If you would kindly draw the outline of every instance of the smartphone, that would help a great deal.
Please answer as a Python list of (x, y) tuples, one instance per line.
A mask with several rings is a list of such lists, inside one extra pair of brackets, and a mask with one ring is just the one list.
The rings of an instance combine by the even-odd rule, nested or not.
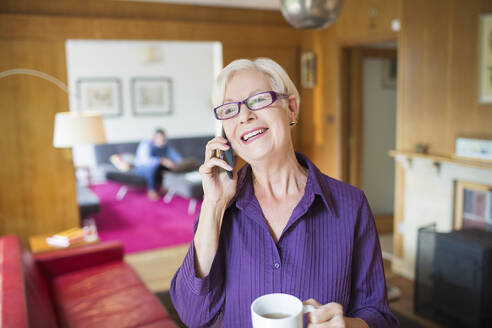
[[(229, 141), (226, 136), (224, 129), (222, 127), (221, 136), (226, 139), (229, 146), (229, 149), (225, 151), (220, 151), (219, 149), (217, 156), (228, 163), (230, 166), (234, 168), (235, 161), (234, 154), (232, 147)], [(233, 171), (226, 171), (228, 175), (231, 180), (233, 177)]]

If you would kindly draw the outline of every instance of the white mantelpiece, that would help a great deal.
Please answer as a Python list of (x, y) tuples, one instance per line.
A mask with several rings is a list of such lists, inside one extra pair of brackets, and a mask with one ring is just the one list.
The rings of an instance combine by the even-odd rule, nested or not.
[(414, 279), (415, 271), (415, 263), (417, 244), (417, 233), (419, 228), (432, 223), (436, 223), (438, 231), (450, 231), (453, 226), (455, 202), (455, 181), (462, 181), (483, 184), (492, 184), (492, 164), (476, 161), (457, 159), (449, 157), (417, 154), (395, 151), (389, 153), (405, 170), (404, 187), (403, 218), (398, 227), (398, 232), (403, 235), (403, 258), (393, 260), (393, 271), (410, 279)]

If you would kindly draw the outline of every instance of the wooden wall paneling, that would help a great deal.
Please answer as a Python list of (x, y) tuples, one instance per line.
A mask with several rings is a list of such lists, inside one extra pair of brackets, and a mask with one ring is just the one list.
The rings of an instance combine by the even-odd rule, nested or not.
[(299, 83), (299, 54), (298, 46), (274, 46), (270, 47), (258, 46), (254, 47), (248, 46), (242, 46), (230, 45), (227, 43), (223, 43), (223, 62), (225, 66), (235, 59), (242, 58), (246, 58), (253, 59), (259, 57), (266, 57), (271, 58), (279, 63), (287, 72), (296, 85), (296, 87)]
[(320, 73), (324, 71), (324, 59), (322, 55), (323, 51), (322, 46), (323, 41), (321, 33), (317, 31), (312, 31), (312, 41), (311, 47), (316, 56), (316, 67), (317, 73), (315, 86), (311, 89), (303, 88), (303, 91), (312, 90), (312, 93), (306, 98), (312, 100), (312, 105), (304, 107), (312, 111), (312, 125), (314, 129), (311, 133), (313, 134), (310, 138), (311, 142), (313, 142), (315, 147), (323, 146), (324, 140), (324, 129), (328, 122), (324, 120), (323, 103), (323, 93), (325, 82), (324, 74)]
[(88, 0), (83, 1), (77, 0), (45, 0), (41, 2), (36, 0), (1, 0), (0, 5), (0, 13), (13, 14), (76, 17), (103, 17), (147, 19), (154, 19), (170, 21), (210, 22), (236, 24), (263, 25), (279, 25), (285, 27), (289, 26), (279, 11), (217, 7), (177, 4), (128, 1)]
[[(1, 234), (12, 231), (18, 231), (19, 218), (23, 218), (23, 207), (19, 205), (20, 201), (18, 196), (22, 194), (22, 186), (19, 182), (22, 178), (22, 171), (19, 165), (21, 157), (20, 150), (18, 146), (18, 134), (19, 128), (16, 116), (16, 99), (15, 95), (18, 83), (18, 79), (9, 79), (5, 78), (0, 80), (0, 108), (1, 112), (0, 129), (3, 133), (0, 139), (0, 145), (2, 152), (0, 170), (0, 209), (0, 230)], [(11, 61), (13, 49), (9, 47), (5, 42), (0, 42), (0, 56), (2, 59), (0, 62), (0, 70), (3, 70)]]
[[(8, 169), (2, 172), (2, 203), (6, 200), (10, 204), (0, 209), (7, 214), (2, 216), (2, 234), (11, 233), (17, 234), (26, 244), (29, 235), (54, 232), (78, 225), (79, 221), (75, 192), (74, 172), (72, 162), (57, 155), (60, 151), (52, 147), (54, 116), (57, 111), (66, 111), (68, 107), (68, 96), (54, 84), (33, 76), (16, 75), (3, 78), (0, 82), (7, 90), (1, 90), (2, 107), (8, 114), (2, 113), (2, 131), (11, 138), (6, 148), (12, 152), (13, 157), (6, 160)], [(26, 40), (0, 40), (1, 47), (10, 51), (1, 52), (1, 70), (17, 67), (37, 69), (65, 80), (65, 70), (64, 43)]]
[(362, 188), (362, 179), (361, 175), (362, 161), (362, 150), (363, 142), (362, 138), (363, 134), (362, 127), (363, 115), (362, 106), (363, 84), (362, 86), (363, 68), (363, 56), (361, 48), (352, 48), (350, 56), (350, 100), (349, 109), (350, 111), (348, 115), (349, 119), (349, 138), (348, 142), (349, 148), (349, 183), (359, 188)]
[(349, 118), (350, 110), (351, 94), (350, 89), (351, 81), (350, 77), (351, 63), (351, 49), (345, 46), (341, 51), (341, 74), (340, 78), (341, 92), (341, 115), (340, 119), (341, 123), (341, 140), (342, 144), (341, 153), (341, 163), (342, 161), (340, 179), (343, 181), (349, 181), (350, 171), (350, 116)]
[[(391, 23), (393, 19), (399, 18), (400, 12), (401, 0), (345, 0), (344, 7), (336, 24), (338, 40), (342, 43), (348, 45), (360, 45), (394, 38), (394, 32), (391, 31)], [(372, 20), (370, 14), (374, 8), (375, 12), (375, 16)]]
[[(313, 113), (315, 88), (304, 88), (299, 81), (297, 85), (299, 93), (300, 93), (301, 101), (299, 120), (297, 127), (296, 127), (305, 138), (302, 139), (302, 144), (301, 146), (307, 156), (312, 156), (307, 150), (311, 149), (314, 143), (314, 124)], [(311, 30), (306, 30), (302, 38), (300, 49), (300, 55), (306, 52), (315, 52), (315, 43), (316, 41), (315, 36), (316, 32)], [(319, 54), (317, 54), (317, 60), (319, 60)]]
[[(423, 38), (423, 54), (422, 79), (419, 84), (423, 88), (419, 90), (418, 95), (423, 98), (423, 106), (418, 109), (420, 116), (417, 124), (412, 134), (413, 143), (409, 146), (413, 148), (414, 144), (420, 142), (433, 139), (434, 135), (440, 135), (429, 146), (429, 152), (442, 153), (443, 145), (449, 137), (446, 133), (446, 126), (448, 122), (449, 110), (444, 110), (436, 116), (437, 112), (436, 109), (440, 107), (445, 109), (449, 108), (449, 91), (448, 87), (450, 79), (448, 68), (450, 52), (447, 45), (450, 41), (449, 20), (450, 6), (437, 6), (426, 4), (427, 10), (420, 14), (424, 19), (426, 23), (423, 35), (413, 37), (418, 37)], [(433, 129), (420, 129), (422, 122), (433, 122)], [(432, 20), (432, 28), (428, 25)], [(443, 122), (440, 124), (434, 124), (437, 122)]]
[[(475, 1), (465, 2), (455, 1), (455, 4), (451, 19), (452, 29), (452, 39), (455, 40), (452, 44), (451, 56), (448, 68), (450, 71), (450, 92), (451, 96), (450, 109), (451, 131), (449, 131), (453, 142), (448, 145), (450, 152), (454, 152), (454, 139), (459, 136), (467, 135), (472, 136), (483, 136), (492, 138), (492, 104), (484, 105), (478, 104), (478, 69), (478, 26), (480, 14), (492, 13), (492, 1)], [(467, 15), (463, 15), (463, 13), (471, 13)]]
[(404, 254), (403, 249), (403, 237), (404, 231), (401, 231), (400, 227), (404, 226), (404, 209), (405, 187), (405, 170), (399, 163), (395, 163), (395, 195), (394, 204), (393, 239), (394, 257), (402, 259)]
[[(266, 47), (279, 46), (294, 46), (299, 44), (301, 32), (287, 27), (252, 25), (238, 25), (213, 23), (128, 19), (90, 18), (74, 18), (70, 17), (9, 15), (0, 14), (0, 38), (26, 38), (55, 40), (71, 38), (82, 39), (151, 40), (178, 40), (201, 41), (219, 41), (232, 45), (262, 46)], [(20, 27), (12, 30), (12, 26)]]
[(322, 61), (323, 59), (320, 47), (319, 37), (320, 33), (318, 31), (308, 30), (303, 33), (301, 44), (301, 54), (307, 52), (314, 52), (316, 56), (317, 73), (316, 80), (316, 85), (312, 88), (304, 88), (299, 81), (297, 85), (301, 97), (300, 112), (297, 126), (293, 129), (298, 131), (300, 144), (299, 149), (319, 165), (319, 162), (314, 159), (313, 149), (319, 140), (322, 145), (323, 141), (322, 131), (316, 129), (323, 129), (323, 122), (320, 123), (323, 107), (320, 102), (323, 84), (323, 78), (322, 69), (323, 65)]
[(478, 22), (480, 14), (490, 11), (490, 4), (481, 0), (461, 1), (414, 1), (404, 0), (402, 6), (402, 29), (400, 36), (403, 57), (399, 66), (400, 73), (405, 79), (405, 88), (399, 88), (399, 95), (402, 99), (398, 110), (397, 147), (401, 150), (412, 150), (416, 142), (429, 143), (431, 153), (449, 155), (454, 153), (455, 137), (462, 135), (474, 135), (491, 136), (492, 116), (492, 105), (478, 105)]
[(320, 119), (322, 120), (323, 132), (323, 143), (314, 147), (313, 157), (320, 165), (320, 169), (325, 173), (335, 178), (341, 178), (341, 165), (342, 155), (341, 134), (342, 129), (340, 99), (341, 95), (340, 90), (340, 63), (341, 51), (336, 36), (336, 22), (333, 27), (320, 31), (320, 38), (323, 67), (320, 71), (323, 81), (320, 103), (323, 105)]
[(482, 13), (488, 13), (492, 12), (492, 2), (489, 0), (481, 0), (479, 3), (479, 12)]
[[(461, 13), (479, 13), (479, 1), (471, 1), (463, 2), (459, 1), (453, 3), (454, 7), (450, 14), (450, 22), (451, 28), (450, 35), (449, 58), (447, 68), (449, 72), (448, 84), (449, 84), (448, 118), (449, 116), (448, 133), (449, 138), (454, 140), (459, 135), (473, 135), (475, 130), (474, 121), (478, 126), (479, 130), (486, 131), (484, 124), (488, 124), (489, 130), (492, 138), (492, 115), (489, 115), (489, 121), (477, 119), (482, 115), (486, 115), (488, 112), (492, 114), (492, 110), (491, 106), (483, 106), (479, 105), (473, 106), (477, 101), (478, 95), (478, 61), (479, 55), (478, 48), (478, 15), (464, 15)], [(443, 146), (449, 149), (442, 152), (450, 153), (454, 152), (454, 144)], [(470, 60), (477, 63), (472, 70), (469, 63)], [(454, 126), (460, 126), (460, 130), (452, 131)], [(466, 112), (470, 119), (463, 119)]]

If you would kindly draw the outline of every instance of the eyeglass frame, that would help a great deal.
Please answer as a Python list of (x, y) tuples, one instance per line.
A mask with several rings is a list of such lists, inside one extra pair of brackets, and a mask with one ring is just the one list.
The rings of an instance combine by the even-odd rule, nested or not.
[[(214, 108), (214, 114), (217, 120), (226, 120), (231, 119), (239, 115), (240, 113), (242, 104), (246, 104), (245, 105), (249, 110), (253, 111), (257, 111), (265, 108), (272, 105), (274, 103), (279, 99), (285, 99), (289, 97), (289, 95), (282, 93), (281, 93), (274, 91), (263, 91), (252, 95), (241, 101), (237, 102), (231, 102), (225, 103)], [(272, 102), (268, 105), (255, 109), (251, 109), (248, 105), (247, 101), (251, 98), (253, 97), (265, 93), (269, 93), (272, 97)], [(221, 107), (230, 104), (237, 104), (238, 106), (238, 111), (235, 115), (228, 118), (222, 119), (218, 117), (217, 113), (217, 109)]]

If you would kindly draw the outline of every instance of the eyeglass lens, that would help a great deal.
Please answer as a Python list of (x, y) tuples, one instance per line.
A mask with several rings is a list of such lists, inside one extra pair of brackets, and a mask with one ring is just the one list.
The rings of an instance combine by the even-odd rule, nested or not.
[[(271, 93), (266, 92), (264, 93), (256, 94), (246, 99), (245, 103), (247, 107), (251, 110), (258, 110), (266, 107), (272, 104), (274, 99)], [(216, 113), (217, 111), (217, 116), (221, 119), (225, 119), (230, 118), (238, 114), (240, 110), (240, 104), (236, 103), (229, 103), (221, 106), (217, 108)]]

